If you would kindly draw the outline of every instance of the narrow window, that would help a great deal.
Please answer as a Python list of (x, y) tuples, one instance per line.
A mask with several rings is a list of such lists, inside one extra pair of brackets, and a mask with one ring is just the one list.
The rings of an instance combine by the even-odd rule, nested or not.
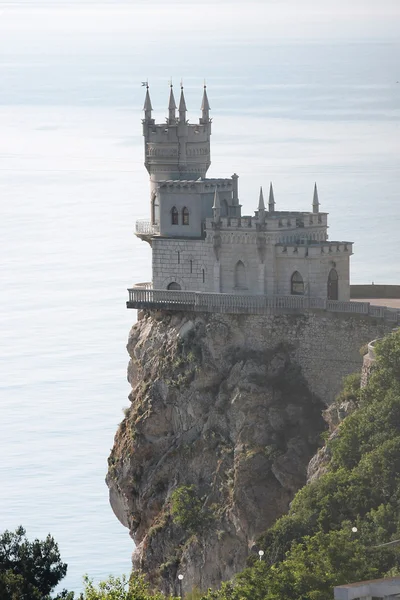
[(202, 269), (202, 280), (204, 284), (205, 282), (205, 271), (206, 270)]
[(194, 272), (193, 271), (192, 269), (193, 267), (193, 262), (194, 261), (190, 260), (190, 273)]
[(177, 255), (177, 261), (179, 265), (180, 263), (180, 253), (178, 250)]
[(178, 211), (175, 206), (171, 209), (171, 224), (174, 225), (178, 225)]
[(295, 271), (292, 276), (291, 279), (291, 294), (294, 295), (304, 295), (304, 282), (302, 277), (298, 271)]
[(182, 210), (182, 224), (185, 225), (189, 225), (189, 212), (186, 206)]
[(235, 288), (242, 289), (247, 289), (246, 276), (246, 272), (245, 267), (243, 262), (239, 260), (236, 265), (235, 268)]
[(333, 268), (330, 272), (328, 278), (328, 286), (327, 295), (329, 300), (338, 300), (338, 275), (337, 270)]

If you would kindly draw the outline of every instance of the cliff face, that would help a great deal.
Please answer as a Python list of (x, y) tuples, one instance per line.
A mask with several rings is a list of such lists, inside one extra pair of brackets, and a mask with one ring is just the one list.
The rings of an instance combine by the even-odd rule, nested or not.
[[(290, 342), (290, 336), (277, 335), (283, 324), (296, 331), (305, 326), (301, 318), (291, 321), (289, 317), (270, 317), (270, 334), (259, 330), (260, 317), (237, 315), (200, 315), (156, 313), (143, 313), (129, 335), (128, 350), (131, 358), (128, 370), (131, 406), (118, 430), (109, 462), (108, 483), (112, 508), (122, 523), (128, 527), (137, 547), (133, 557), (134, 567), (143, 570), (153, 583), (167, 592), (176, 592), (177, 572), (183, 573), (183, 591), (196, 586), (202, 589), (215, 586), (241, 569), (258, 536), (286, 510), (295, 492), (305, 483), (307, 464), (317, 448), (320, 435), (325, 426), (322, 416), (322, 403), (309, 389), (296, 358), (296, 349)], [(192, 508), (180, 515), (170, 498), (175, 490), (182, 490), (191, 485)]]

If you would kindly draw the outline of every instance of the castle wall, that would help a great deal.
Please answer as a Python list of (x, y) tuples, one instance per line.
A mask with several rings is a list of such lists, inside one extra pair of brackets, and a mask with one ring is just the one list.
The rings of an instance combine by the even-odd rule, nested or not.
[[(179, 239), (173, 240), (154, 237), (152, 243), (152, 261), (153, 283), (154, 289), (167, 289), (168, 283), (175, 282), (180, 285), (182, 290), (192, 290), (210, 292), (214, 292), (214, 261), (212, 249), (209, 245), (205, 244), (203, 240), (187, 240)], [(204, 271), (204, 282), (203, 279), (203, 269)]]
[(289, 348), (293, 361), (299, 365), (311, 391), (327, 404), (332, 402), (340, 390), (343, 377), (360, 370), (363, 362), (359, 349), (366, 343), (392, 331), (394, 325), (379, 319), (357, 315), (312, 312), (302, 315), (219, 315), (187, 314), (188, 319), (207, 321), (214, 334), (212, 352), (218, 357), (223, 355), (227, 347), (235, 348), (243, 352), (252, 351), (259, 354), (283, 344)]

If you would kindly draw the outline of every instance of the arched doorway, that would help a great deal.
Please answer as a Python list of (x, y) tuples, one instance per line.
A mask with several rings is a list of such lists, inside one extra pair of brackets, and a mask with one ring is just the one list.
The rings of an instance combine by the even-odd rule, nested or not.
[(247, 289), (246, 274), (246, 272), (245, 267), (243, 262), (239, 260), (236, 264), (235, 269), (235, 288), (238, 289)]
[(329, 300), (338, 300), (338, 274), (336, 270), (337, 269), (332, 268), (330, 272), (328, 277), (327, 290), (327, 296)]
[(292, 274), (291, 281), (291, 295), (304, 295), (304, 283), (303, 279), (301, 275), (298, 271), (296, 271)]
[(181, 290), (181, 286), (177, 283), (176, 282), (172, 282), (168, 284), (167, 289), (168, 290)]

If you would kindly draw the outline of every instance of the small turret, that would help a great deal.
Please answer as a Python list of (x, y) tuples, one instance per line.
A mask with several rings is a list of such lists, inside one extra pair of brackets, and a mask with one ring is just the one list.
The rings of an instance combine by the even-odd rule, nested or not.
[(168, 123), (173, 125), (176, 121), (176, 105), (174, 96), (173, 91), (173, 86), (171, 82), (170, 87), (170, 92), (168, 110), (169, 110)]
[(259, 200), (258, 207), (258, 218), (261, 223), (264, 223), (265, 219), (265, 206), (262, 187), (261, 185), (260, 190)]
[(212, 209), (213, 211), (213, 219), (215, 223), (219, 223), (220, 221), (220, 211), (221, 213), (220, 201), (218, 191), (216, 186), (215, 188), (214, 197), (214, 201)]
[(210, 108), (206, 89), (206, 85), (204, 85), (204, 89), (202, 103), (201, 107), (202, 115), (200, 122), (202, 124), (208, 123), (210, 120), (209, 114), (210, 110)]
[(150, 121), (152, 118), (152, 108), (149, 91), (149, 86), (147, 82), (146, 87), (146, 93), (144, 105), (144, 108), (143, 108), (145, 115), (144, 114), (145, 121)]
[(181, 91), (179, 107), (179, 121), (185, 123), (186, 121), (186, 114), (187, 110), (184, 95), (183, 89), (183, 85), (181, 85)]
[(317, 184), (315, 182), (314, 189), (313, 200), (312, 207), (313, 213), (319, 213), (319, 201), (317, 188)]
[(272, 183), (271, 181), (270, 186), (269, 195), (268, 208), (269, 212), (275, 212), (275, 204), (273, 188)]

